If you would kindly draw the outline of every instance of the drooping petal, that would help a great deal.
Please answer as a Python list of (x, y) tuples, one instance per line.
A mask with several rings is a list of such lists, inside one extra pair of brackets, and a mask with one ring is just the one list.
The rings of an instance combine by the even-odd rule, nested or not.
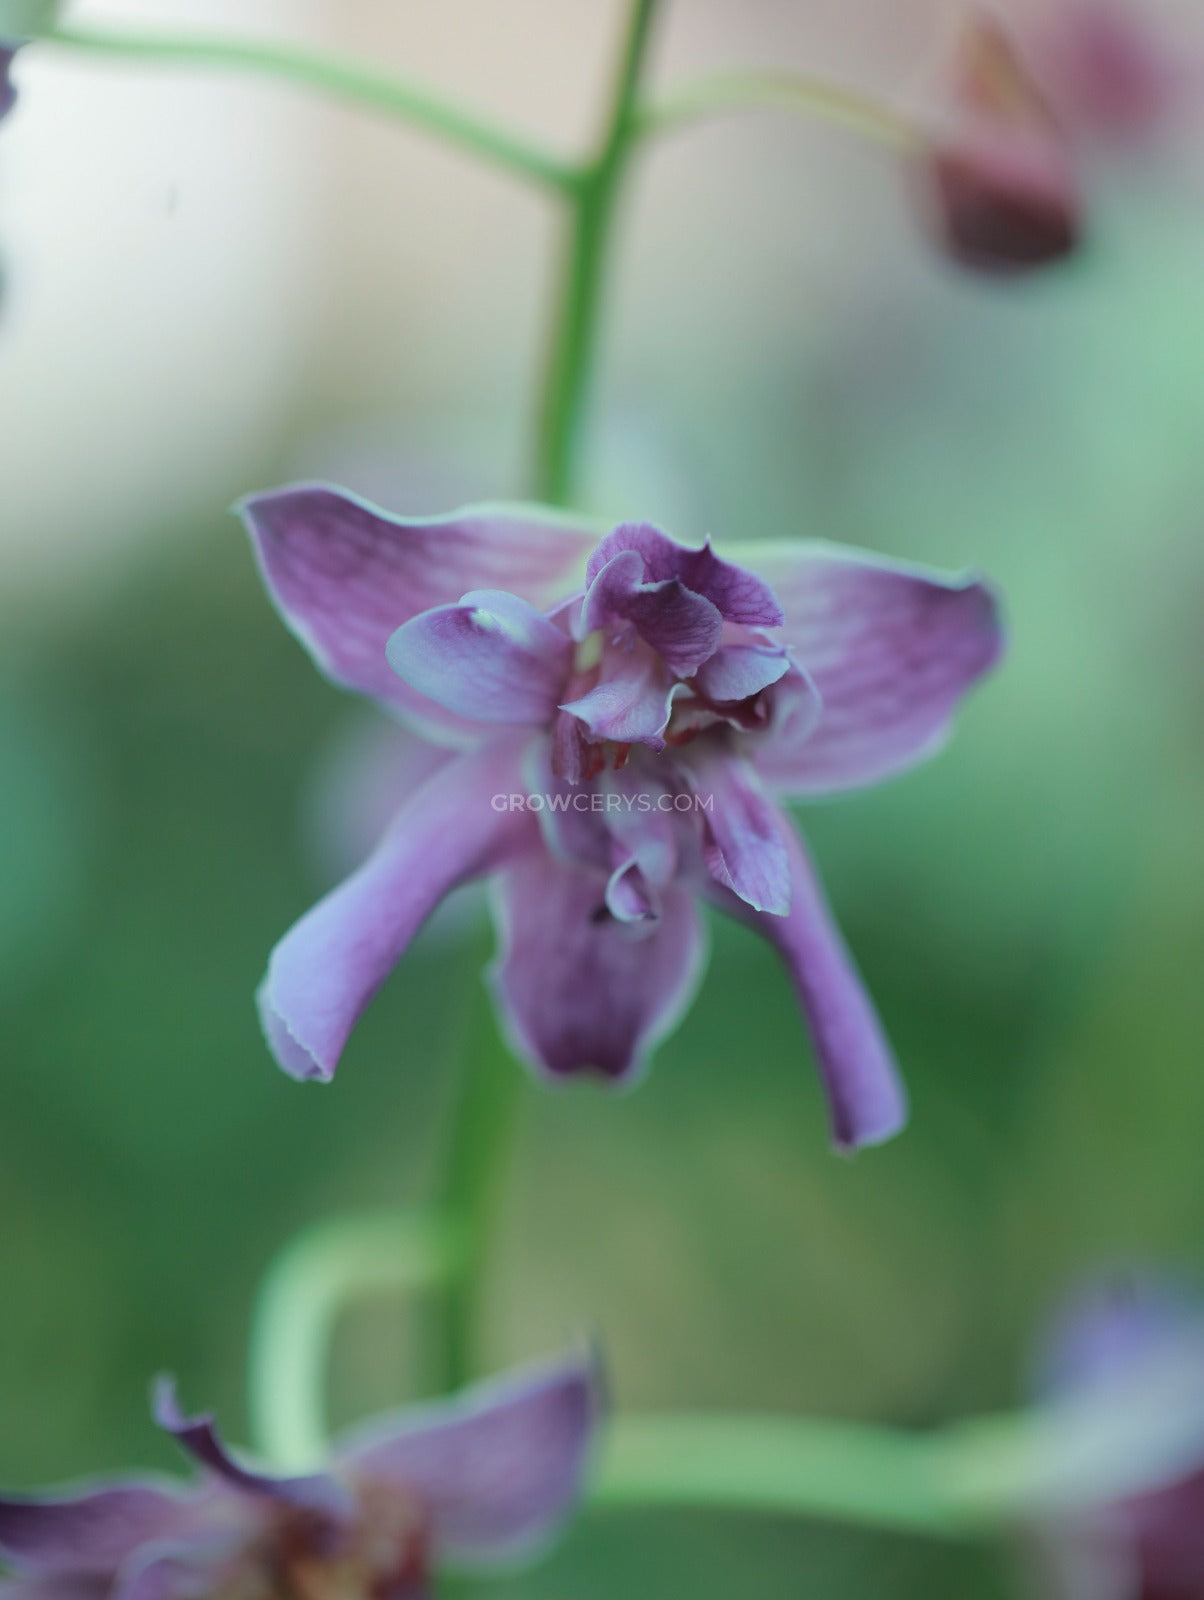
[(786, 839), (791, 825), (765, 794), (755, 771), (747, 762), (719, 746), (687, 764), (691, 783), (700, 805), (704, 834), (703, 856), (708, 870), (717, 883), (735, 893), (755, 911), (783, 917), (790, 908), (791, 868)]
[(984, 581), (954, 578), (822, 544), (773, 544), (748, 546), (744, 558), (771, 581), (785, 608), (784, 638), (817, 688), (823, 710), (817, 725), (784, 723), (748, 747), (761, 774), (786, 792), (805, 795), (828, 793), (880, 781), (934, 753), (948, 734), (960, 697), (998, 660), (1003, 644), (996, 597)]
[(650, 582), (644, 578), (644, 561), (637, 550), (621, 551), (598, 572), (584, 598), (578, 630), (582, 637), (597, 630), (612, 629), (616, 618), (629, 622), (676, 676), (690, 677), (719, 647), (723, 624), (719, 610), (710, 600), (692, 591), (676, 577)]
[(526, 601), (501, 591), (477, 591), (466, 594), (459, 604), (435, 608), (413, 617), (390, 636), (386, 651), (389, 665), (413, 690), (466, 719), (493, 724), (541, 725), (552, 719), (571, 669), (573, 646), (569, 637)]
[(489, 1561), (528, 1550), (551, 1534), (570, 1512), (583, 1488), (600, 1403), (593, 1363), (583, 1355), (519, 1376), (477, 1386), (452, 1400), (434, 1403), (354, 1434), (339, 1446), (338, 1458), (359, 1479), (394, 1486), (401, 1495), (416, 1501), (429, 1521), (434, 1559), (450, 1557), (459, 1562)]
[(661, 894), (661, 915), (655, 923), (630, 924), (614, 919), (605, 905), (606, 877), (558, 862), (541, 847), (515, 861), (498, 879), (497, 912), (501, 950), (493, 972), (496, 994), (523, 1056), (541, 1072), (556, 1077), (591, 1071), (613, 1081), (629, 1079), (639, 1071), (652, 1047), (673, 1028), (691, 999), (705, 961), (705, 943), (698, 915), (688, 892), (671, 886)]
[(662, 749), (671, 711), (675, 680), (655, 651), (640, 639), (632, 639), (626, 648), (609, 648), (604, 653), (599, 681), (583, 695), (564, 703), (561, 709), (579, 720), (596, 740), (608, 740), (620, 743), (644, 743), (655, 749)]
[(356, 1022), (429, 913), (451, 889), (494, 868), (523, 836), (538, 832), (531, 816), (508, 809), (509, 795), (525, 793), (519, 770), (522, 744), (504, 736), (445, 765), (412, 797), (367, 863), (310, 910), (274, 949), (259, 997), (261, 1020), (276, 1059), (285, 1071), (298, 1078), (330, 1079)]
[(296, 1476), (276, 1476), (248, 1468), (234, 1458), (221, 1439), (210, 1414), (187, 1417), (180, 1411), (173, 1381), (164, 1378), (156, 1386), (154, 1400), (155, 1419), (160, 1427), (171, 1434), (194, 1461), (229, 1488), (245, 1494), (328, 1515), (338, 1520), (345, 1520), (354, 1509), (349, 1492), (337, 1479), (325, 1473)]
[(726, 621), (755, 627), (775, 627), (782, 621), (782, 611), (770, 586), (754, 573), (716, 556), (709, 540), (701, 547), (682, 546), (650, 524), (629, 523), (618, 526), (598, 544), (587, 564), (587, 581), (591, 585), (603, 568), (622, 551), (636, 550), (643, 559), (645, 580), (653, 583), (674, 579), (713, 603)]
[(143, 1481), (130, 1480), (96, 1485), (69, 1496), (0, 1498), (0, 1557), (22, 1570), (98, 1572), (111, 1574), (137, 1545), (166, 1536), (188, 1515), (188, 1508), (179, 1494)]
[(321, 669), (340, 684), (387, 701), (446, 737), (472, 737), (475, 726), (408, 687), (390, 668), (385, 654), (388, 640), (401, 625), (421, 612), (456, 602), (467, 590), (500, 588), (543, 609), (566, 587), (574, 588), (595, 534), (569, 517), (521, 505), (469, 507), (442, 517), (406, 518), (391, 515), (343, 491), (324, 485), (299, 485), (248, 498), (238, 507), (253, 541), (265, 585), (286, 623), (308, 648)]
[(790, 909), (784, 917), (756, 913), (730, 892), (716, 891), (719, 906), (759, 931), (777, 948), (785, 963), (807, 1021), (829, 1107), (833, 1141), (838, 1150), (848, 1151), (885, 1141), (901, 1129), (906, 1119), (906, 1096), (874, 1008), (834, 922), (806, 851), (793, 828), (785, 832), (791, 872)]

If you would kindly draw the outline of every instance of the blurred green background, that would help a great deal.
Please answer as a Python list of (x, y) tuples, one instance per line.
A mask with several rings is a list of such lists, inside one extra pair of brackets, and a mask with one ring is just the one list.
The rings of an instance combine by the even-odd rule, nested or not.
[[(902, 782), (799, 815), (906, 1070), (914, 1118), (902, 1139), (848, 1162), (831, 1156), (805, 1037), (773, 954), (737, 929), (718, 925), (707, 985), (638, 1094), (529, 1093), (490, 1286), (488, 1345), (495, 1365), (555, 1350), (584, 1326), (602, 1337), (620, 1406), (783, 1408), (922, 1426), (1020, 1398), (1031, 1344), (1049, 1305), (1081, 1275), (1132, 1259), (1197, 1272), (1204, 1233), (1199, 1131), (1204, 1119), (1204, 644), (1204, 225), (1191, 137), (1093, 159), (1091, 247), (1072, 266), (1023, 285), (970, 282), (929, 253), (897, 170), (831, 132), (760, 119), (719, 123), (649, 154), (632, 185), (615, 266), (587, 495), (593, 509), (658, 519), (682, 537), (820, 536), (993, 575), (1008, 601), (1010, 659), (968, 706), (950, 750)], [(325, 885), (321, 779), (358, 709), (321, 680), (269, 610), (228, 503), (242, 490), (327, 474), (411, 512), (524, 490), (525, 433), (554, 236), (543, 203), (396, 128), (260, 86), (96, 69), (29, 54), (22, 107), (0, 142), (0, 233), (9, 284), (0, 332), (0, 1084), (0, 1482), (19, 1487), (173, 1456), (148, 1425), (146, 1383), (163, 1367), (245, 1438), (244, 1345), (255, 1279), (292, 1230), (331, 1211), (422, 1198), (461, 1061), (485, 933), (478, 899), (427, 931), (359, 1028), (333, 1087), (297, 1087), (275, 1070), (259, 1037), (251, 997), (272, 943)], [(1012, 1557), (760, 1519), (587, 1517), (548, 1565), (493, 1592), (590, 1600), (619, 1594), (993, 1596), (1013, 1591)], [(227, 19), (379, 55), (572, 149), (591, 125), (620, 9), (521, 5), (197, 4), (193, 20)], [(916, 77), (931, 50), (939, 7), (680, 4), (667, 7), (657, 77), (739, 62), (815, 65), (872, 88)], [(343, 1418), (405, 1397), (414, 1328), (387, 1302), (350, 1319), (340, 1339), (336, 1405)], [(1200, 19), (1184, 4), (1157, 15), (1204, 49)]]

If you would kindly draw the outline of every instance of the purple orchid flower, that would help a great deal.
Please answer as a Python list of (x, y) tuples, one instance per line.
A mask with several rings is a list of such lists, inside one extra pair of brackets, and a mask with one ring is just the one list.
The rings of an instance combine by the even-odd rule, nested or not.
[(299, 1600), (425, 1600), (432, 1572), (445, 1562), (476, 1568), (527, 1554), (553, 1532), (570, 1512), (582, 1489), (597, 1412), (595, 1384), (589, 1359), (577, 1358), (476, 1388), (453, 1400), (436, 1402), (358, 1431), (333, 1449), (329, 1470), (305, 1476), (273, 1477), (241, 1463), (225, 1448), (210, 1417), (182, 1417), (169, 1384), (159, 1388), (156, 1416), (203, 1470), (200, 1481), (187, 1488), (143, 1477), (111, 1481), (58, 1497), (0, 1499), (0, 1555), (16, 1572), (0, 1589), (4, 1600), (239, 1600), (288, 1594)]
[[(1168, 1473), (1164, 1486), (1067, 1521), (1046, 1544), (1045, 1556), (1061, 1600), (1198, 1600), (1204, 1593), (1204, 1450), (1193, 1460)], [(1110, 1388), (1123, 1383), (1136, 1370), (1188, 1359), (1204, 1384), (1204, 1310), (1177, 1286), (1145, 1278), (1099, 1286), (1077, 1298), (1057, 1320), (1042, 1356), (1041, 1389), (1056, 1396), (1106, 1396)]]
[(258, 999), (266, 1034), (281, 1067), (298, 1078), (330, 1079), (356, 1021), (431, 909), (461, 882), (493, 878), (502, 951), (494, 975), (497, 998), (522, 1057), (553, 1079), (591, 1068), (611, 1081), (630, 1080), (688, 1003), (705, 961), (699, 895), (761, 932), (784, 957), (812, 1034), (839, 1148), (887, 1139), (905, 1120), (905, 1099), (880, 1026), (830, 915), (800, 839), (770, 795), (819, 796), (875, 782), (912, 765), (942, 743), (961, 694), (996, 661), (1001, 643), (995, 603), (988, 588), (822, 545), (780, 542), (744, 547), (740, 566), (638, 523), (598, 536), (566, 516), (525, 507), (473, 508), (435, 519), (400, 519), (328, 486), (298, 486), (250, 498), (242, 508), (269, 592), (286, 622), (334, 681), (372, 696), (454, 752), (405, 801), (381, 844), (355, 874), (311, 910), (276, 947)]

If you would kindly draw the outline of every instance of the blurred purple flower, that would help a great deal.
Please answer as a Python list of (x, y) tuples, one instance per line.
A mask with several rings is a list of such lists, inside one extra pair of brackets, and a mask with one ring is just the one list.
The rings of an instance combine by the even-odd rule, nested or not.
[(0, 40), (0, 120), (4, 119), (13, 108), (17, 98), (17, 93), (11, 79), (12, 64), (20, 46), (15, 44), (7, 44)]
[(1173, 47), (1169, 37), (1143, 7), (1106, 0), (1071, 0), (1052, 11), (1043, 30), (1035, 34), (1032, 52), (1034, 66), (1068, 126), (1087, 138), (1101, 138), (1124, 144), (1139, 142), (1181, 107), (1202, 96), (1201, 60)]
[(219, 1596), (295, 1596), (299, 1600), (425, 1600), (432, 1573), (443, 1564), (488, 1565), (530, 1551), (566, 1518), (582, 1489), (597, 1408), (590, 1362), (575, 1358), (380, 1422), (335, 1446), (328, 1471), (297, 1477), (271, 1476), (242, 1464), (227, 1451), (208, 1416), (189, 1419), (179, 1413), (170, 1384), (159, 1390), (156, 1417), (203, 1469), (200, 1481), (188, 1487), (138, 1477), (101, 1483), (61, 1497), (0, 1498), (0, 1556), (16, 1574), (0, 1587), (4, 1600), (198, 1600)]
[[(1199, 1600), (1204, 1593), (1204, 1455), (1202, 1451), (1193, 1463), (1175, 1469), (1163, 1487), (1121, 1501), (1101, 1511), (1080, 1514), (1059, 1528), (1045, 1551), (1057, 1589), (1064, 1600)], [(1140, 1369), (1157, 1369), (1160, 1363), (1181, 1362), (1186, 1350), (1204, 1385), (1204, 1309), (1175, 1286), (1146, 1279), (1100, 1285), (1075, 1300), (1055, 1322), (1044, 1350), (1039, 1383), (1049, 1397), (1104, 1398)]]
[(1013, 273), (1046, 266), (1073, 252), (1082, 231), (1079, 184), (1069, 143), (1041, 89), (1009, 35), (993, 16), (978, 13), (964, 26), (949, 78), (950, 104), (943, 123), (930, 138), (923, 165), (936, 232), (946, 252), (960, 264), (979, 271)]
[(253, 497), (242, 507), (268, 588), (283, 617), (333, 680), (375, 697), (457, 752), (409, 795), (390, 830), (361, 869), (310, 911), (275, 948), (259, 997), (264, 1029), (281, 1066), (297, 1078), (330, 1079), (356, 1021), (427, 915), (460, 882), (492, 876), (503, 951), (495, 974), (497, 997), (523, 1057), (552, 1077), (592, 1068), (611, 1080), (629, 1079), (690, 1000), (706, 954), (695, 899), (701, 894), (766, 936), (784, 957), (812, 1032), (838, 1146), (848, 1149), (891, 1136), (905, 1120), (904, 1096), (880, 1028), (795, 831), (768, 793), (818, 796), (872, 783), (911, 766), (942, 743), (961, 694), (996, 661), (1001, 643), (994, 599), (982, 583), (947, 579), (823, 545), (779, 542), (747, 547), (742, 566), (679, 544), (647, 525), (622, 525), (601, 540), (566, 517), (522, 507), (469, 509), (436, 519), (400, 519), (327, 486), (302, 486)]

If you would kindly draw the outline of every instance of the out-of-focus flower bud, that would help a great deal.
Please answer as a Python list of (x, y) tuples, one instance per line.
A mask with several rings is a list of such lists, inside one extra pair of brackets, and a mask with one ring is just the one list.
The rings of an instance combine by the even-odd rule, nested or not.
[(941, 245), (957, 262), (980, 271), (1019, 272), (1047, 265), (1070, 254), (1081, 238), (1080, 194), (1071, 152), (1054, 115), (1008, 35), (994, 19), (980, 15), (965, 28), (953, 68), (951, 102), (941, 125), (931, 134), (924, 157), (930, 204)]
[(1085, 135), (1130, 145), (1143, 139), (1203, 88), (1204, 61), (1187, 59), (1136, 5), (1121, 6), (1110, 0), (1075, 0), (1054, 12), (1036, 46), (1035, 64), (1071, 128)]

